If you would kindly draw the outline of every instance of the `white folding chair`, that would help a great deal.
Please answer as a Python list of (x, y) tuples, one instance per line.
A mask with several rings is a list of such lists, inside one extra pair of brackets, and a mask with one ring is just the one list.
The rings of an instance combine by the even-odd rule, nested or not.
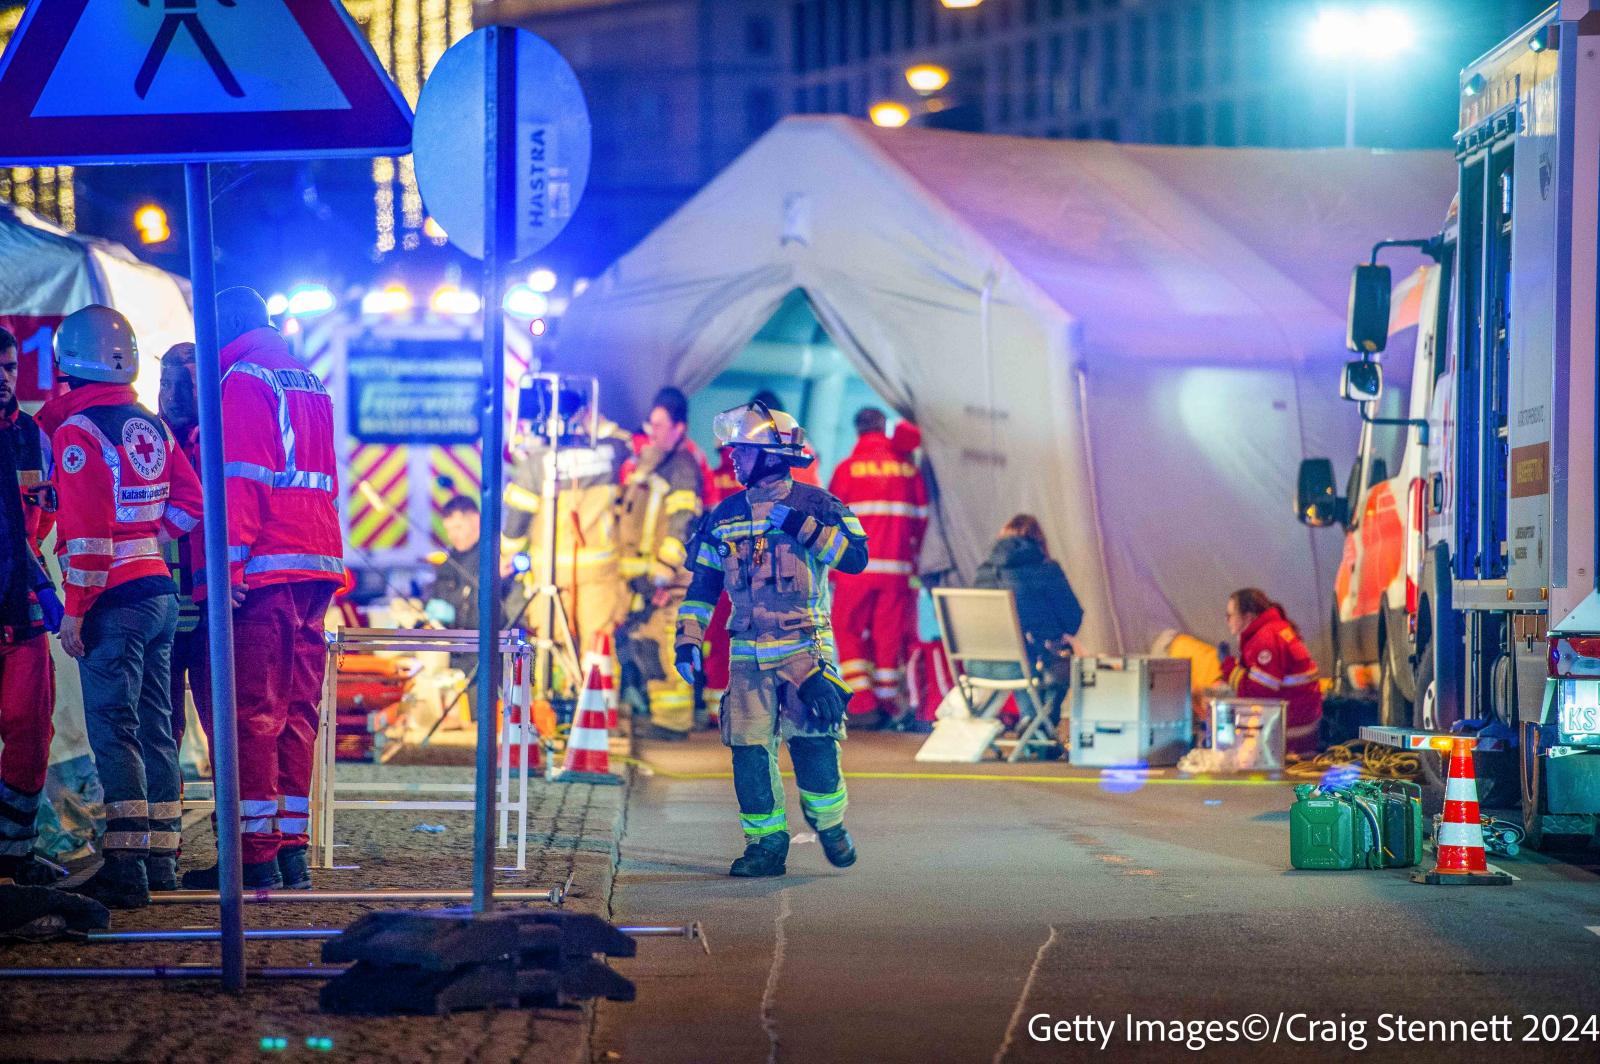
[[(993, 745), (1013, 747), (1006, 761), (1019, 761), (1030, 749), (1041, 750), (1060, 745), (1045, 708), (1045, 683), (1036, 669), (1021, 627), (1012, 590), (939, 588), (932, 590), (935, 611), (946, 656), (956, 672), (956, 682), (975, 716), (990, 720), (998, 719), (1008, 696), (1015, 696), (1021, 717), (1017, 739), (997, 739)], [(1010, 679), (993, 679), (972, 675), (968, 665), (1014, 666), (1018, 677)]]

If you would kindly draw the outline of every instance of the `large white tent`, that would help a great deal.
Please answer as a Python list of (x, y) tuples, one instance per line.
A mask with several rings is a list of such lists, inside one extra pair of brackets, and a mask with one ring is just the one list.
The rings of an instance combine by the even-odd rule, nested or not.
[(924, 569), (950, 566), (969, 577), (1003, 521), (1020, 510), (1038, 514), (1087, 611), (1085, 641), (1095, 649), (1137, 651), (1166, 628), (1221, 635), (1224, 597), (1240, 586), (1263, 586), (1319, 641), (1330, 613), (1340, 538), (1300, 528), (1291, 512), (1295, 473), (1302, 456), (1351, 456), (1358, 429), (1356, 411), (1336, 398), (1349, 270), (1379, 238), (1430, 235), (1442, 221), (1454, 184), (1449, 154), (1175, 148), (1041, 140), (875, 127), (836, 116), (784, 120), (577, 298), (563, 323), (561, 365), (598, 373), (615, 415), (634, 415), (661, 384), (698, 389), (732, 361), (792, 291), (803, 289), (821, 323), (870, 384), (901, 414), (919, 422), (939, 489), (938, 524)]

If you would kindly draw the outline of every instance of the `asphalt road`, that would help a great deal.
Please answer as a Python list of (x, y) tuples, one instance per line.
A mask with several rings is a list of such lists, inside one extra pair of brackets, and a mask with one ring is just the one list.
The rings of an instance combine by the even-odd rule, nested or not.
[[(1061, 765), (919, 766), (911, 760), (918, 739), (899, 735), (857, 735), (845, 747), (851, 798), (849, 819), (862, 859), (847, 872), (829, 868), (813, 838), (792, 847), (787, 878), (757, 881), (729, 880), (725, 866), (741, 850), (730, 780), (686, 776), (727, 773), (727, 752), (708, 734), (685, 744), (645, 746), (640, 753), (658, 771), (633, 787), (612, 909), (618, 922), (704, 922), (711, 956), (672, 940), (646, 941), (638, 958), (617, 965), (639, 985), (636, 1003), (603, 1005), (596, 1024), (594, 1060), (633, 1062), (1000, 1062), (1195, 1058), (1181, 1043), (1196, 1034), (1200, 1057), (1224, 1060), (1600, 1060), (1600, 1032), (1555, 1019), (1541, 1028), (1546, 1037), (1576, 1034), (1577, 1041), (1523, 1040), (1534, 1016), (1600, 1012), (1600, 853), (1558, 862), (1535, 856), (1502, 864), (1521, 879), (1504, 889), (1431, 888), (1410, 883), (1404, 871), (1313, 873), (1287, 869), (1289, 784), (1146, 783), (1136, 789)], [(1476, 1032), (1404, 1028), (1404, 1020), (1486, 1021)], [(870, 778), (872, 772), (979, 774), (979, 780)], [(1211, 1031), (1173, 1024), (1219, 1021)]]

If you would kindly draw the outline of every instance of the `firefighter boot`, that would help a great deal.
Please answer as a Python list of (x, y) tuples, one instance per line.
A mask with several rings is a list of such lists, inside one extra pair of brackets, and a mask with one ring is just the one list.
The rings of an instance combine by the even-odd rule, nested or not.
[(730, 876), (744, 878), (774, 877), (783, 875), (786, 870), (786, 859), (790, 838), (787, 832), (780, 831), (750, 841), (743, 856), (733, 862), (729, 872)]
[(110, 852), (98, 871), (87, 880), (69, 889), (73, 892), (95, 900), (111, 909), (134, 909), (147, 907), (151, 900), (144, 862), (141, 855)]
[(831, 828), (823, 829), (818, 832), (818, 838), (827, 859), (833, 867), (848, 868), (857, 861), (857, 853), (852, 838), (842, 823)]
[(278, 867), (284, 888), (294, 890), (311, 890), (313, 885), (307, 856), (308, 848), (304, 846), (280, 848), (277, 855)]
[(153, 892), (162, 892), (178, 890), (177, 867), (177, 857), (168, 855), (151, 855), (144, 860), (149, 889)]
[(0, 858), (0, 879), (9, 879), (19, 886), (52, 886), (67, 875), (67, 870), (31, 852), (23, 855), (8, 855)]
[[(276, 857), (266, 861), (242, 864), (242, 886), (247, 889), (277, 889), (283, 886)], [(219, 889), (219, 875), (218, 866), (214, 865), (207, 868), (192, 870), (182, 874), (182, 889), (215, 891)]]

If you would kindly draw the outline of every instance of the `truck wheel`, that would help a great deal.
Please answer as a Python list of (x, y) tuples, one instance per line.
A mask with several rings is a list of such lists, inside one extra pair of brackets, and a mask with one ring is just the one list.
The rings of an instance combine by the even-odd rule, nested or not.
[(1413, 727), (1424, 730), (1438, 730), (1439, 724), (1437, 693), (1437, 681), (1434, 664), (1434, 649), (1431, 643), (1424, 647), (1415, 672), (1415, 687), (1417, 698), (1413, 706)]
[(1539, 726), (1533, 722), (1523, 722), (1520, 747), (1523, 825), (1526, 833), (1525, 844), (1530, 849), (1541, 852), (1568, 852), (1585, 848), (1594, 834), (1594, 817), (1550, 814), (1546, 811), (1546, 783), (1543, 772), (1544, 761), (1538, 746)]
[(1333, 682), (1332, 693), (1336, 695), (1351, 695), (1352, 690), (1348, 677), (1348, 669), (1340, 646), (1339, 619), (1338, 607), (1333, 610), (1329, 629), (1333, 660), (1331, 674)]
[(1411, 721), (1412, 707), (1399, 684), (1392, 652), (1385, 637), (1381, 643), (1379, 650), (1380, 675), (1379, 684), (1379, 720), (1382, 725), (1390, 727), (1408, 727)]

